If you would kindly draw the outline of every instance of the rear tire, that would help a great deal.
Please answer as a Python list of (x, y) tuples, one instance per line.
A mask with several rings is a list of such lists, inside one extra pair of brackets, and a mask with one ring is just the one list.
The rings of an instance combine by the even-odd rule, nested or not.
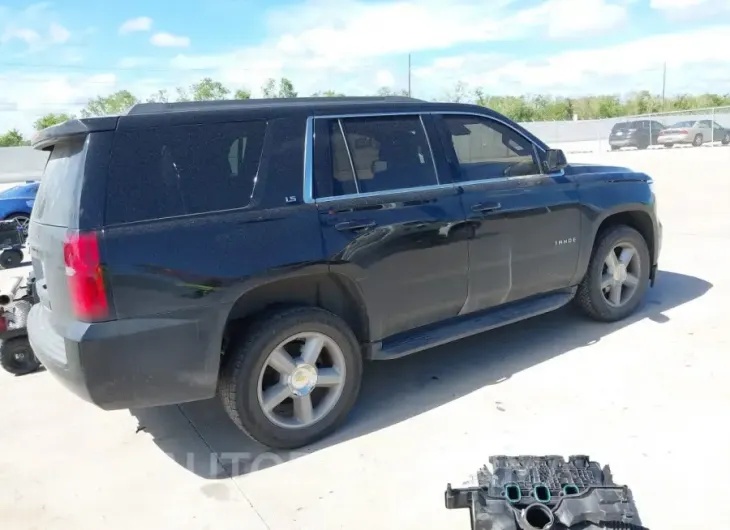
[(620, 149), (620, 147), (618, 146), (612, 146), (614, 145), (610, 146), (612, 151), (616, 151)]
[[(353, 407), (360, 390), (363, 362), (358, 341), (345, 322), (332, 313), (316, 307), (298, 307), (283, 310), (256, 322), (232, 338), (222, 370), (218, 390), (226, 412), (237, 426), (257, 442), (276, 449), (295, 449), (316, 442), (336, 430)], [(306, 353), (311, 341), (320, 346), (311, 348), (320, 352), (308, 358)], [(276, 405), (264, 408), (267, 401)], [(287, 396), (277, 401), (274, 397)]]
[[(625, 225), (618, 225), (598, 234), (587, 272), (577, 291), (575, 301), (583, 313), (595, 320), (609, 322), (621, 320), (634, 313), (641, 303), (648, 287), (651, 264), (647, 243), (639, 232)], [(609, 267), (609, 263), (613, 263), (614, 267)]]
[(671, 148), (675, 145), (671, 143), (667, 143), (663, 145), (665, 146), (663, 147), (667, 148)]
[(694, 138), (692, 144), (694, 147), (698, 147), (703, 145), (703, 135), (701, 134), (697, 134)]
[(34, 372), (40, 368), (41, 364), (35, 355), (31, 347), (27, 337), (15, 337), (8, 340), (4, 340), (0, 346), (0, 363), (6, 371), (17, 376), (25, 375)]

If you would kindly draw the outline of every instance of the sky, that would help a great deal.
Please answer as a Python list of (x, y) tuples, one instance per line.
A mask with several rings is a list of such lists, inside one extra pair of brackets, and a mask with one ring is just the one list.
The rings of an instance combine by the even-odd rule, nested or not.
[(665, 63), (667, 94), (702, 92), (730, 93), (730, 0), (235, 0), (168, 0), (148, 1), (71, 0), (37, 3), (14, 0), (0, 0), (0, 133), (13, 127), (30, 134), (34, 119), (49, 112), (78, 112), (90, 98), (126, 88), (142, 99), (159, 90), (187, 86), (206, 76), (221, 81), (232, 89), (246, 88), (257, 96), (267, 78), (289, 77), (301, 96), (328, 89), (352, 95), (372, 95), (380, 86), (407, 89), (410, 53), (412, 96), (428, 99), (447, 97), (459, 81), (490, 94), (548, 94), (570, 96), (604, 93), (625, 94), (639, 89), (660, 93)]

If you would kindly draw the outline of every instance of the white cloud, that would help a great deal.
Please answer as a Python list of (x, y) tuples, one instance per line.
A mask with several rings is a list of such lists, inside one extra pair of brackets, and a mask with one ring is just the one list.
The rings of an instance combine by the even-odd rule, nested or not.
[(190, 44), (190, 38), (185, 36), (177, 36), (169, 33), (162, 32), (154, 34), (149, 41), (156, 46), (163, 47), (188, 47)]
[[(455, 79), (463, 80), (473, 87), (483, 87), (491, 93), (536, 92), (548, 92), (567, 95), (614, 92), (619, 93), (645, 89), (657, 93), (661, 91), (663, 64), (667, 64), (667, 90), (672, 93), (713, 91), (716, 87), (730, 83), (730, 72), (726, 67), (727, 61), (724, 45), (730, 32), (730, 25), (719, 25), (690, 31), (651, 36), (607, 47), (569, 51), (542, 58), (530, 59), (508, 59), (495, 55), (474, 55), (448, 58), (414, 71), (416, 86), (453, 84)], [(704, 43), (700, 48), (695, 44), (699, 42)]]
[(29, 73), (21, 69), (21, 71), (0, 72), (0, 84), (3, 88), (0, 98), (0, 131), (17, 128), (26, 135), (32, 134), (32, 124), (38, 117), (51, 112), (67, 112), (78, 113), (92, 97), (113, 92), (118, 86), (117, 76), (112, 73), (101, 73), (92, 75), (50, 72)]
[(61, 44), (67, 42), (70, 38), (71, 35), (68, 29), (61, 25), (57, 23), (52, 23), (49, 30), (51, 41), (54, 43)]
[(515, 17), (517, 23), (533, 27), (542, 24), (547, 27), (547, 36), (554, 39), (569, 39), (588, 34), (593, 34), (617, 27), (627, 19), (627, 9), (625, 5), (618, 3), (611, 3), (604, 0), (580, 0), (580, 6), (578, 7), (575, 0), (549, 0), (534, 8), (524, 10)]
[(145, 32), (150, 30), (154, 21), (150, 18), (145, 16), (141, 16), (136, 18), (130, 19), (124, 22), (119, 28), (119, 34), (127, 34), (135, 32)]
[(396, 84), (395, 78), (391, 72), (387, 70), (381, 70), (376, 73), (375, 80), (378, 86), (387, 87), (392, 87)]
[(37, 31), (27, 28), (11, 28), (5, 30), (0, 37), (0, 42), (5, 43), (15, 39), (23, 41), (29, 45), (35, 44), (41, 40), (41, 36)]
[(671, 19), (685, 21), (695, 19), (707, 18), (712, 16), (721, 15), (725, 13), (730, 13), (730, 0), (650, 0), (650, 7), (663, 13)]
[[(373, 94), (382, 85), (398, 90), (407, 87), (407, 53), (413, 52), (413, 94), (428, 100), (453, 91), (456, 81), (465, 81), (470, 88), (483, 87), (488, 93), (517, 94), (542, 92), (571, 95), (612, 92), (621, 93), (642, 89), (660, 92), (663, 62), (667, 61), (667, 92), (720, 91), (730, 83), (725, 50), (730, 24), (648, 37), (605, 47), (586, 47), (590, 38), (571, 46), (564, 39), (617, 30), (625, 20), (627, 6), (635, 0), (580, 0), (581, 9), (574, 9), (577, 0), (545, 0), (536, 7), (524, 8), (520, 0), (452, 0), (399, 0), (375, 3), (352, 0), (311, 0), (303, 6), (271, 11), (263, 29), (272, 37), (259, 44), (208, 55), (180, 53), (168, 62), (142, 57), (125, 57), (116, 63), (121, 78), (108, 74), (87, 78), (82, 71), (67, 75), (39, 72), (30, 77), (28, 70), (0, 73), (0, 132), (14, 126), (27, 131), (34, 119), (47, 112), (78, 112), (89, 98), (125, 87), (142, 99), (164, 88), (174, 95), (175, 86), (187, 86), (207, 75), (224, 83), (232, 89), (247, 88), (257, 97), (266, 78), (288, 77), (302, 96), (329, 89), (353, 95)], [(517, 42), (526, 37), (560, 40), (564, 53), (547, 54), (533, 47), (527, 55)], [(158, 46), (190, 46), (190, 38), (157, 32), (149, 39)], [(500, 53), (445, 53), (450, 49), (489, 49), (495, 41), (515, 42), (514, 52), (502, 44)], [(441, 56), (425, 62), (423, 55), (435, 52)], [(15, 24), (13, 29), (37, 27), (32, 25)], [(714, 0), (694, 0), (709, 6)], [(40, 30), (48, 27), (47, 18)], [(68, 46), (58, 48), (60, 55)]]

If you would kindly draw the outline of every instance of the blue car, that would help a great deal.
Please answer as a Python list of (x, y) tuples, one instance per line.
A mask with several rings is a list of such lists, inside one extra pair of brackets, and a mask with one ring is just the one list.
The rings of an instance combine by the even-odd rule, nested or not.
[(37, 181), (29, 181), (24, 183), (4, 190), (0, 192), (0, 219), (5, 220), (15, 220), (26, 233), (31, 212), (40, 183)]

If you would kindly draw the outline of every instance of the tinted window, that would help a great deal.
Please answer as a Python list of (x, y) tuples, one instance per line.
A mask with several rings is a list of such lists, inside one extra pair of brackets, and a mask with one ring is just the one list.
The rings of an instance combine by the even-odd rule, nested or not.
[(612, 131), (631, 129), (636, 129), (643, 128), (645, 122), (638, 121), (640, 122), (618, 122), (612, 127)]
[(265, 121), (239, 123), (175, 126), (117, 132), (110, 168), (107, 190), (106, 223), (117, 223), (239, 208), (249, 204), (255, 187), (266, 127)]
[(78, 192), (82, 181), (86, 150), (86, 138), (76, 138), (60, 142), (54, 146), (46, 166), (35, 201), (32, 214), (34, 220), (44, 224), (64, 227), (69, 226), (71, 219), (78, 215)]
[(532, 143), (508, 127), (496, 121), (474, 116), (454, 116), (448, 115), (443, 118), (459, 162), (460, 180), (470, 181), (511, 176), (540, 174)]
[(427, 138), (419, 116), (384, 116), (369, 118), (351, 118), (331, 121), (329, 127), (331, 159), (333, 178), (333, 196), (350, 194), (375, 192), (434, 185), (438, 183)]

